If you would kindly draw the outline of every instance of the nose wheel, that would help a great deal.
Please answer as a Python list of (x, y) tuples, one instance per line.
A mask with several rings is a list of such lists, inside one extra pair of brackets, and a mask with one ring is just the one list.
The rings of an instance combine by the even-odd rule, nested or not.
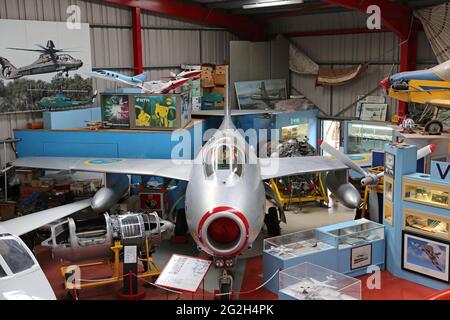
[(219, 291), (220, 295), (217, 297), (221, 300), (232, 300), (232, 290), (233, 278), (230, 272), (225, 269), (224, 269), (219, 279)]

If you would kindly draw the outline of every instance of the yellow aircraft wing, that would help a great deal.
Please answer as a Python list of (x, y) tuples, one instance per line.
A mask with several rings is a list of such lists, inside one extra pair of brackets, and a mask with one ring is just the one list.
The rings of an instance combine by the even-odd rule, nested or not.
[(442, 99), (433, 99), (426, 101), (426, 104), (438, 107), (446, 108), (450, 109), (450, 100)]

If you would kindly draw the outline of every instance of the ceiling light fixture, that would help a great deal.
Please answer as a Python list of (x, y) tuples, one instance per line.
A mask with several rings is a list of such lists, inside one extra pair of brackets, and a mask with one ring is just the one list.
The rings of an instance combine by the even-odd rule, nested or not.
[(279, 0), (275, 1), (266, 1), (256, 2), (252, 4), (243, 5), (242, 9), (250, 9), (267, 7), (278, 6), (290, 5), (295, 4), (299, 4), (304, 2), (304, 0)]

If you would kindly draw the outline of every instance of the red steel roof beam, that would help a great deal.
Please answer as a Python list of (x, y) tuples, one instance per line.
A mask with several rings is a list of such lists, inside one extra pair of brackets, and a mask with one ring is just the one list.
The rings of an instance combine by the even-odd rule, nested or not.
[(265, 38), (266, 25), (264, 23), (252, 21), (249, 18), (229, 13), (223, 10), (214, 9), (178, 0), (102, 0), (105, 2), (125, 6), (138, 8), (162, 15), (178, 18), (196, 23), (212, 25), (225, 28), (236, 34), (242, 38), (248, 40), (261, 40)]
[(132, 8), (132, 32), (133, 50), (134, 72), (135, 75), (139, 74), (143, 72), (143, 63), (142, 40), (141, 17), (141, 9), (136, 7)]

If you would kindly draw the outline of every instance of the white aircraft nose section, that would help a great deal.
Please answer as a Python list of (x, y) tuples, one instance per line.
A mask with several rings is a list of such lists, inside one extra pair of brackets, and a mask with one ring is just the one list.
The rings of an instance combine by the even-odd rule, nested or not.
[(226, 257), (235, 256), (245, 249), (249, 238), (249, 225), (247, 220), (243, 214), (237, 210), (229, 207), (219, 207), (205, 214), (201, 220), (198, 228), (199, 240), (216, 256)]

